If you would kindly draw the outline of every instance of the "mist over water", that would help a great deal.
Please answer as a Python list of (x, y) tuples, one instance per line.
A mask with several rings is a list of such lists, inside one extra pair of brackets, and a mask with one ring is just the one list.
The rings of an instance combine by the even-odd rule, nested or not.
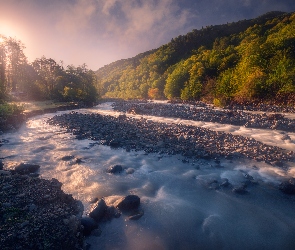
[[(172, 156), (131, 151), (127, 152), (122, 149), (113, 149), (90, 140), (77, 140), (60, 127), (48, 125), (45, 121), (56, 114), (48, 114), (32, 118), (15, 133), (9, 133), (2, 136), (7, 142), (0, 148), (5, 166), (12, 168), (22, 161), (41, 165), (40, 174), (43, 178), (55, 178), (63, 183), (62, 189), (83, 202), (85, 215), (90, 210), (89, 200), (104, 197), (109, 205), (118, 197), (136, 193), (141, 199), (141, 207), (144, 211), (143, 217), (136, 221), (128, 220), (126, 214), (101, 224), (102, 234), (98, 236), (90, 236), (87, 240), (91, 245), (91, 249), (221, 249), (295, 249), (295, 197), (284, 194), (277, 188), (281, 181), (295, 176), (295, 162), (288, 162), (289, 169), (285, 170), (260, 162), (245, 159), (223, 160), (217, 168), (214, 160), (194, 160), (184, 161), (184, 157), (176, 155)], [(215, 130), (251, 137), (264, 143), (295, 151), (295, 133), (249, 128), (213, 123), (189, 121), (160, 117), (144, 117), (153, 121), (169, 123), (173, 122), (204, 127)], [(120, 115), (112, 110), (109, 102), (88, 110), (80, 110), (76, 112), (97, 112), (103, 114)], [(107, 167), (118, 163), (124, 167), (124, 172), (116, 175), (107, 173)], [(238, 187), (250, 179), (252, 183), (247, 186), (247, 193), (243, 195), (232, 192), (233, 187)], [(227, 179), (232, 187), (225, 186), (215, 189)], [(74, 160), (66, 161), (60, 160), (65, 156), (74, 156)], [(288, 134), (291, 139), (282, 140), (284, 134)], [(81, 163), (76, 163), (75, 158), (82, 159)], [(134, 169), (130, 175), (127, 170)]]

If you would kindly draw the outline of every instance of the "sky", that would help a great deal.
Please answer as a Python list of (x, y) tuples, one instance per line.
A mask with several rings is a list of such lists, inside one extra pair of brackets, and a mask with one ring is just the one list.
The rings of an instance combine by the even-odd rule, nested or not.
[(270, 11), (281, 11), (290, 12), (295, 11), (295, 0), (289, 0), (155, 0), (0, 0), (0, 34), (20, 40), (26, 47), (24, 51), (30, 63), (37, 58), (45, 57), (54, 59), (57, 63), (63, 61), (64, 66), (71, 65), (78, 66), (85, 63), (89, 69), (95, 70), (114, 61), (132, 57), (138, 54), (158, 47), (169, 42), (173, 38), (187, 33), (194, 29), (199, 29), (211, 25), (219, 24), (253, 18)]

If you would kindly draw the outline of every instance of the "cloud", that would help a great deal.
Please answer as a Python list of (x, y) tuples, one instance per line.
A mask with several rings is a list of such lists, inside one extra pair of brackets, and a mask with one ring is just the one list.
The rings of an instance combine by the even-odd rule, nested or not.
[(96, 1), (92, 0), (80, 0), (75, 3), (68, 2), (63, 6), (63, 10), (59, 11), (57, 15), (58, 19), (56, 23), (56, 27), (59, 31), (64, 32), (68, 34), (75, 34), (84, 29), (88, 29), (86, 28), (89, 27), (89, 23), (93, 15), (96, 13), (97, 9)]
[[(106, 0), (103, 5), (102, 12), (107, 20), (104, 27), (105, 27), (104, 38), (110, 38), (115, 37), (119, 40), (121, 44), (132, 43), (150, 44), (156, 42), (163, 42), (167, 34), (177, 30), (179, 31), (186, 25), (188, 21), (193, 15), (188, 9), (182, 9), (178, 6), (177, 1), (169, 0), (163, 0), (159, 1), (151, 0), (147, 1), (139, 0), (119, 1), (121, 0)], [(154, 40), (151, 41), (151, 36)]]
[(115, 5), (118, 1), (119, 0), (106, 0), (103, 5), (102, 12), (107, 15), (111, 14), (110, 13), (110, 11)]
[(59, 60), (64, 60), (66, 64), (73, 64), (78, 65), (86, 62), (91, 68), (96, 69), (103, 65), (119, 59), (131, 57), (137, 54), (160, 46), (168, 42), (176, 36), (185, 34), (193, 29), (198, 29), (204, 26), (218, 24), (256, 17), (272, 10), (290, 11), (295, 10), (295, 0), (263, 0), (259, 1), (255, 0), (149, 0), (42, 0), (0, 0), (0, 7), (1, 11), (0, 20), (1, 24), (6, 26), (8, 30), (25, 43), (30, 61), (43, 55)]

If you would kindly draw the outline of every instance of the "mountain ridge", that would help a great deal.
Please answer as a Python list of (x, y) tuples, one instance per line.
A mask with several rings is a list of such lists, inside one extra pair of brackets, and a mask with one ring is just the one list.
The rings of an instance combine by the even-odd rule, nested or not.
[[(185, 96), (185, 86), (188, 86), (193, 77), (191, 71), (196, 70), (196, 64), (200, 64), (200, 59), (190, 63), (189, 69), (181, 75), (177, 74), (184, 81), (178, 86), (178, 90), (174, 93), (168, 93), (169, 77), (175, 70), (180, 62), (186, 61), (193, 56), (198, 57), (206, 50), (221, 52), (223, 57), (230, 56), (224, 54), (226, 50), (233, 50), (237, 51), (247, 39), (251, 42), (250, 36), (254, 36), (267, 39), (268, 34), (272, 34), (273, 30), (276, 26), (293, 25), (294, 21), (294, 12), (289, 13), (277, 11), (272, 11), (264, 14), (253, 19), (243, 20), (225, 24), (207, 26), (199, 30), (195, 29), (185, 35), (181, 35), (172, 39), (169, 43), (163, 45), (158, 48), (141, 53), (131, 58), (118, 60), (97, 70), (96, 74), (100, 82), (100, 91), (103, 96), (125, 98), (164, 98), (172, 99), (176, 98), (187, 99), (202, 99), (200, 94), (189, 96)], [(204, 92), (204, 82), (206, 78), (217, 79), (221, 77), (225, 70), (235, 67), (239, 64), (242, 57), (239, 52), (231, 52), (230, 55), (236, 59), (231, 62), (228, 62), (230, 67), (226, 67), (218, 71), (219, 65), (214, 69), (204, 66), (206, 73), (199, 77), (199, 86), (195, 88), (190, 87), (190, 91), (194, 91), (198, 88)], [(290, 43), (291, 47), (294, 46), (294, 37), (289, 36), (285, 38)], [(234, 96), (221, 97), (221, 99), (233, 99)], [(213, 93), (216, 98), (218, 93)], [(219, 42), (219, 49), (216, 48)], [(275, 55), (268, 55), (269, 58)], [(277, 49), (284, 50), (281, 47)], [(285, 50), (287, 45), (285, 44)]]

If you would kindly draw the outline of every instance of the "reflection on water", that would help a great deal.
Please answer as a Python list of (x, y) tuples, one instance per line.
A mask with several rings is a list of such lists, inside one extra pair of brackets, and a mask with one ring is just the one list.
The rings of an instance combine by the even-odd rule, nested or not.
[[(110, 205), (116, 197), (135, 193), (140, 197), (144, 216), (137, 221), (128, 221), (124, 215), (102, 225), (102, 233), (100, 237), (92, 236), (86, 240), (92, 244), (91, 249), (237, 249), (295, 249), (295, 220), (294, 197), (284, 195), (276, 187), (284, 178), (295, 177), (295, 163), (290, 163), (291, 168), (288, 172), (249, 160), (221, 161), (222, 168), (216, 168), (214, 161), (197, 160), (184, 163), (182, 156), (168, 156), (156, 154), (147, 155), (143, 152), (127, 152), (121, 149), (112, 149), (89, 140), (75, 140), (72, 135), (65, 133), (64, 129), (46, 124), (46, 120), (55, 114), (47, 114), (32, 118), (16, 133), (4, 134), (3, 138), (10, 141), (1, 147), (1, 156), (6, 166), (11, 167), (20, 162), (29, 162), (41, 165), (40, 173), (43, 178), (56, 178), (63, 183), (63, 190), (83, 202), (86, 214), (89, 209), (89, 201), (96, 197), (104, 197)], [(280, 139), (280, 131), (257, 130), (234, 126), (200, 122), (189, 122), (200, 126), (253, 137), (259, 140), (294, 150), (295, 133), (288, 133), (292, 140), (286, 141)], [(113, 114), (109, 104), (105, 104), (91, 110), (81, 110), (81, 112), (97, 112), (107, 114)], [(121, 164), (126, 169), (123, 173), (116, 175), (107, 173), (107, 168), (114, 164)], [(232, 192), (233, 187), (239, 186), (248, 181), (247, 193), (243, 195)], [(188, 123), (188, 121), (151, 117), (147, 118), (161, 122), (175, 122)], [(232, 186), (218, 186), (227, 180)], [(126, 168), (135, 170), (132, 174), (127, 174)], [(66, 161), (61, 159), (66, 156), (71, 156)]]

